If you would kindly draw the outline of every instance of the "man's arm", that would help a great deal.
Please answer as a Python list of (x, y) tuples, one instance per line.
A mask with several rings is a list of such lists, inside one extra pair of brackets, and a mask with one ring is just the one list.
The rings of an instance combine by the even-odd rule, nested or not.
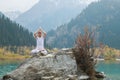
[(45, 39), (46, 35), (46, 32), (43, 32), (43, 36)]
[(34, 33), (34, 38), (37, 38), (37, 32)]

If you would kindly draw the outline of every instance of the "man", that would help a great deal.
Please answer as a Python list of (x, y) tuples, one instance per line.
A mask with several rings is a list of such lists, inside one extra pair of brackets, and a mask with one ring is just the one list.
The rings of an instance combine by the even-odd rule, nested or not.
[(44, 55), (47, 55), (47, 52), (44, 47), (44, 40), (46, 36), (46, 32), (44, 32), (41, 28), (36, 32), (34, 33), (34, 37), (36, 40), (36, 44), (37, 42), (36, 48), (31, 51), (31, 54), (35, 54), (40, 52), (41, 53)]

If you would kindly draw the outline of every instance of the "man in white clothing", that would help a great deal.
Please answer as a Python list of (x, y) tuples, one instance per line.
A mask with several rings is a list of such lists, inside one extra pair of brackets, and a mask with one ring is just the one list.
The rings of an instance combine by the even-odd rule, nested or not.
[(44, 55), (47, 55), (47, 52), (44, 47), (44, 39), (46, 36), (46, 32), (44, 32), (41, 28), (36, 32), (34, 34), (34, 38), (35, 38), (37, 43), (36, 48), (31, 51), (31, 54), (36, 54), (40, 52), (41, 53)]

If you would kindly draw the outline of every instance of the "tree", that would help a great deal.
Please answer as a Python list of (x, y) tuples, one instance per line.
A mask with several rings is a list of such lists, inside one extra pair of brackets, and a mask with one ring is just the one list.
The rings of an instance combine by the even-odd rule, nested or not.
[(2, 14), (0, 14), (0, 46), (28, 46), (35, 45), (35, 39), (33, 37), (32, 33), (28, 31), (28, 30), (24, 28), (20, 25), (12, 21), (8, 18), (6, 17)]

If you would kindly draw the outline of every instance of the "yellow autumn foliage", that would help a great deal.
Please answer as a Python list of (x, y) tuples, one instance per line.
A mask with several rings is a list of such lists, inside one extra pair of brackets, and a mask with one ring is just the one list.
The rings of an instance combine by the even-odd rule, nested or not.
[(0, 60), (22, 60), (30, 57), (29, 52), (30, 54), (30, 48), (26, 47), (22, 47), (16, 48), (15, 46), (16, 52), (10, 50), (8, 46), (8, 50), (7, 47), (3, 47), (1, 48), (0, 49)]
[(96, 48), (95, 51), (96, 56), (98, 56), (98, 57), (102, 55), (104, 58), (105, 59), (109, 59), (107, 60), (111, 59), (120, 58), (120, 50), (113, 48), (112, 48), (108, 46), (104, 46), (101, 50), (101, 48)]

